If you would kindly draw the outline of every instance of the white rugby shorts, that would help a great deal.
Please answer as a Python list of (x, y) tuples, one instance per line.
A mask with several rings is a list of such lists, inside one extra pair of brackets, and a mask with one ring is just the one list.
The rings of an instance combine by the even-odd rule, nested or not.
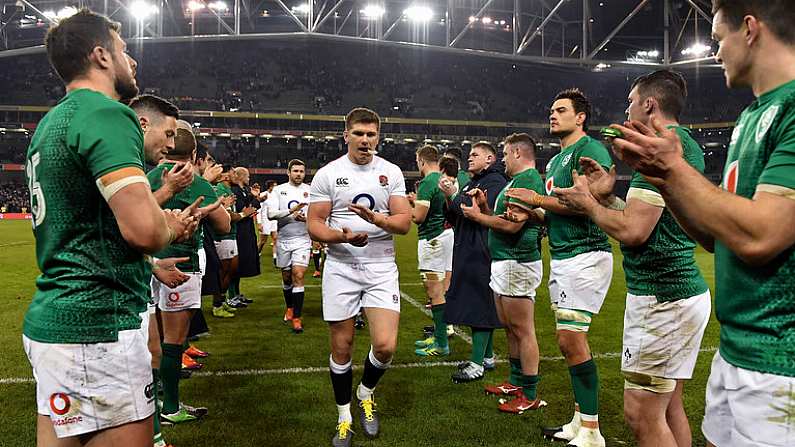
[(421, 271), (444, 273), (448, 271), (452, 271), (452, 265), (454, 238), (454, 234), (452, 229), (446, 229), (441, 234), (434, 238), (429, 240), (418, 240), (418, 269)]
[(400, 312), (400, 296), (398, 270), (395, 262), (390, 262), (355, 264), (344, 263), (328, 259), (325, 264), (322, 279), (322, 304), (324, 320), (330, 322), (341, 321), (354, 317), (361, 308), (381, 308)]
[(507, 297), (527, 297), (534, 300), (536, 295), (536, 290), (542, 281), (543, 273), (543, 265), (542, 261), (526, 262), (519, 262), (515, 260), (500, 260), (491, 262), (491, 276), (489, 286), (496, 294)]
[(232, 259), (238, 255), (237, 243), (235, 239), (225, 239), (214, 242), (215, 248), (220, 260), (225, 260)]
[(307, 238), (296, 238), (284, 240), (281, 238), (277, 238), (276, 247), (276, 266), (281, 269), (285, 269), (294, 265), (308, 267), (311, 254), (311, 240)]
[(704, 333), (709, 319), (711, 308), (710, 291), (685, 299), (668, 302), (658, 302), (655, 296), (637, 296), (627, 293), (624, 321), (622, 356), (622, 371), (642, 374), (667, 379), (688, 379), (692, 378)]
[(202, 273), (184, 273), (190, 277), (186, 282), (175, 288), (170, 288), (155, 278), (153, 278), (152, 285), (153, 293), (157, 295), (158, 306), (162, 312), (173, 312), (192, 309), (197, 309), (201, 307), (201, 295)]
[(791, 377), (758, 372), (737, 367), (728, 363), (717, 351), (713, 359), (706, 392), (705, 415), (702, 424), (702, 431), (708, 441), (718, 447), (790, 447), (795, 445), (795, 429), (793, 429), (792, 410), (795, 406), (795, 377)]
[(595, 251), (584, 253), (568, 259), (550, 261), (550, 275), (548, 284), (551, 303), (561, 309), (580, 310), (598, 314), (604, 301), (611, 282), (613, 270), (613, 258), (610, 252)]
[(82, 344), (65, 344), (43, 343), (32, 340), (23, 335), (23, 346), (32, 367), (36, 385), (37, 413), (51, 418), (57, 438), (63, 438), (95, 432), (148, 418), (154, 413), (154, 388), (152, 383), (151, 356), (147, 344), (150, 314), (146, 311), (141, 314), (142, 321), (141, 328), (119, 332), (117, 342)]

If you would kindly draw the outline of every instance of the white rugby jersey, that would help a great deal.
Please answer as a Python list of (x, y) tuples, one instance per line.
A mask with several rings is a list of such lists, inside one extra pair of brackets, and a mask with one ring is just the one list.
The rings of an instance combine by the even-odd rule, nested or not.
[[(281, 211), (288, 211), (293, 207), (301, 203), (308, 204), (309, 200), (310, 185), (302, 183), (300, 186), (295, 186), (288, 182), (275, 187), (272, 193), (275, 197), (274, 201), (278, 203), (276, 210)], [(306, 223), (295, 220), (291, 214), (285, 217), (277, 219), (278, 225), (278, 237), (285, 240), (298, 238), (305, 239), (309, 239), (308, 233), (306, 227)], [(300, 212), (306, 215), (306, 208), (302, 208)]]
[[(274, 210), (278, 210), (278, 201), (274, 193), (276, 187), (274, 187), (274, 191), (268, 192), (268, 195), (265, 201), (261, 202), (261, 207), (259, 211), (259, 215), (260, 223), (264, 225), (272, 221), (268, 217), (268, 209)], [(269, 230), (265, 229), (266, 233)]]
[(318, 171), (311, 182), (310, 203), (323, 202), (331, 202), (332, 207), (328, 222), (329, 227), (336, 229), (349, 228), (354, 232), (366, 232), (368, 236), (368, 244), (363, 247), (356, 247), (348, 243), (328, 244), (328, 258), (339, 262), (356, 263), (394, 262), (395, 251), (392, 234), (366, 221), (348, 209), (349, 204), (356, 203), (366, 206), (374, 211), (389, 214), (389, 196), (405, 196), (406, 192), (403, 174), (399, 167), (375, 155), (368, 165), (356, 165), (345, 155), (329, 163)]

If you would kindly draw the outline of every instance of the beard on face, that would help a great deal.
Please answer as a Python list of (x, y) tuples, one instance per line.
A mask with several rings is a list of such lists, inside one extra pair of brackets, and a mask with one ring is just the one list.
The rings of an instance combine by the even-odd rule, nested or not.
[(120, 103), (129, 104), (131, 100), (137, 96), (139, 92), (139, 89), (133, 77), (120, 76), (117, 74), (114, 81), (114, 88), (120, 97)]
[(557, 138), (562, 138), (572, 133), (572, 131), (568, 130), (563, 130), (559, 128), (559, 130), (554, 131), (550, 129), (550, 135)]

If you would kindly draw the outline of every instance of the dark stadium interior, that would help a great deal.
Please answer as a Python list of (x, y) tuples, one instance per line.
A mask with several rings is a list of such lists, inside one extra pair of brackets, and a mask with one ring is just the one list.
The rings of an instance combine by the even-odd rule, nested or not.
[[(181, 107), (184, 117), (196, 126), (201, 140), (221, 163), (262, 169), (252, 175), (256, 182), (271, 178), (293, 158), (305, 159), (314, 170), (343, 153), (340, 117), (355, 106), (369, 106), (387, 119), (382, 130), (381, 154), (406, 170), (410, 189), (417, 177), (413, 151), (425, 142), (440, 146), (457, 145), (467, 151), (471, 142), (485, 140), (496, 142), (512, 132), (526, 131), (539, 140), (539, 170), (560, 148), (546, 134), (547, 109), (556, 91), (574, 86), (583, 90), (592, 100), (591, 132), (596, 138), (599, 127), (625, 119), (627, 89), (634, 78), (649, 71), (648, 66), (597, 71), (591, 68), (516, 61), (474, 54), (453, 54), (420, 47), (379, 45), (372, 43), (329, 41), (299, 37), (256, 40), (200, 40), (171, 43), (131, 43), (130, 52), (138, 62), (137, 79), (142, 92), (163, 96)], [(0, 163), (21, 164), (35, 123), (45, 112), (15, 106), (53, 106), (64, 93), (62, 82), (50, 69), (43, 51), (34, 54), (4, 58), (0, 68), (0, 130)], [(688, 81), (689, 99), (680, 122), (694, 126), (693, 132), (704, 151), (708, 177), (718, 182), (734, 117), (753, 99), (749, 92), (728, 92), (721, 69), (695, 66), (682, 71)], [(25, 183), (20, 166), (0, 171), (0, 183)], [(619, 191), (625, 191), (630, 171), (619, 162)], [(23, 186), (9, 186), (3, 197), (22, 191)], [(4, 200), (19, 209), (20, 200)], [(219, 116), (208, 116), (213, 112), (228, 112)], [(455, 123), (433, 121), (455, 119)]]

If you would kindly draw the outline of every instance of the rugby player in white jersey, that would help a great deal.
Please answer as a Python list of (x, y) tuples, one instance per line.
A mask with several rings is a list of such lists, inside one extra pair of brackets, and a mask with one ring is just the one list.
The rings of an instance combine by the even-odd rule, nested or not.
[(374, 154), (379, 140), (380, 118), (374, 111), (357, 107), (346, 116), (344, 138), (348, 148), (347, 153), (319, 170), (312, 181), (307, 221), (309, 235), (313, 240), (328, 243), (329, 248), (322, 281), (323, 317), (329, 323), (331, 343), (330, 374), (339, 415), (336, 433), (332, 441), (333, 446), (350, 446), (352, 437), (350, 404), (352, 399), (352, 366), (351, 356), (354, 334), (354, 318), (362, 307), (369, 321), (371, 347), (365, 359), (363, 377), (356, 393), (361, 411), (360, 418), (365, 436), (376, 437), (380, 428), (373, 399), (373, 390), (391, 362), (396, 348), (400, 306), (400, 294), (394, 244), (392, 234), (407, 234), (411, 225), (411, 209), (406, 197), (404, 179), (400, 168)]
[(292, 327), (294, 334), (302, 333), (303, 329), (301, 317), (304, 298), (304, 275), (308, 266), (312, 245), (306, 227), (306, 217), (303, 209), (309, 202), (310, 185), (303, 183), (305, 175), (305, 163), (297, 158), (288, 162), (288, 175), (289, 181), (274, 188), (270, 195), (274, 198), (275, 208), (268, 208), (268, 219), (277, 221), (278, 227), (277, 231), (278, 237), (276, 245), (277, 267), (282, 271), (283, 290), (286, 306), (292, 317)]

